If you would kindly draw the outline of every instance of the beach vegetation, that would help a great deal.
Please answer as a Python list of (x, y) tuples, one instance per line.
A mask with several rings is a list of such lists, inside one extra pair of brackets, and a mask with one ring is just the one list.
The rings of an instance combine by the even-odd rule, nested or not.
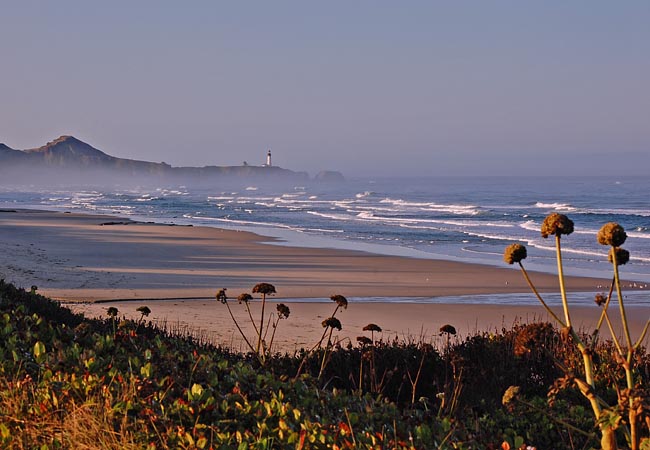
[[(630, 252), (620, 247), (626, 242), (627, 235), (623, 227), (616, 223), (607, 223), (598, 232), (596, 238), (599, 244), (609, 246), (608, 259), (613, 268), (613, 278), (608, 294), (597, 294), (594, 301), (601, 310), (600, 318), (594, 330), (588, 335), (579, 333), (572, 324), (571, 310), (564, 278), (561, 237), (574, 232), (574, 223), (564, 215), (554, 213), (545, 218), (541, 228), (541, 237), (555, 236), (556, 257), (563, 315), (556, 315), (535, 287), (522, 262), (526, 255), (525, 247), (518, 243), (507, 247), (504, 253), (504, 260), (510, 264), (517, 263), (537, 299), (560, 328), (560, 338), (564, 344), (574, 348), (581, 358), (577, 361), (569, 356), (573, 353), (569, 347), (563, 357), (557, 359), (556, 364), (563, 374), (548, 392), (552, 401), (561, 390), (575, 389), (587, 400), (593, 413), (594, 427), (600, 432), (600, 447), (607, 450), (626, 447), (635, 450), (650, 446), (650, 396), (643, 382), (640, 361), (637, 357), (650, 325), (649, 319), (637, 341), (631, 338), (618, 267), (629, 262)], [(531, 344), (545, 340), (553, 331), (547, 327), (532, 326), (526, 328), (516, 341), (515, 353), (521, 355), (531, 350)], [(610, 333), (613, 358), (603, 359), (596, 352), (601, 328), (605, 323)], [(619, 309), (623, 338), (616, 334), (609, 312), (609, 306), (615, 290)], [(514, 389), (507, 394), (508, 401), (514, 398)]]
[[(258, 283), (250, 290), (254, 294), (261, 294), (262, 296), (260, 315), (258, 321), (254, 318), (250, 303), (255, 299), (251, 294), (245, 292), (238, 295), (237, 300), (240, 305), (244, 305), (251, 325), (254, 332), (254, 336), (248, 336), (233, 313), (229, 303), (226, 288), (220, 289), (216, 295), (216, 299), (227, 307), (231, 318), (235, 326), (248, 349), (259, 361), (263, 366), (267, 358), (272, 354), (274, 340), (280, 320), (287, 319), (290, 314), (290, 309), (284, 304), (278, 304), (276, 307), (276, 313), (271, 312), (266, 318), (265, 313), (267, 296), (276, 294), (275, 286), (268, 283)], [(272, 330), (271, 335), (269, 340), (267, 340), (270, 328)]]
[[(577, 400), (580, 393), (556, 361), (578, 369), (581, 355), (571, 351), (573, 344), (552, 327), (524, 325), (452, 339), (450, 343), (438, 342), (439, 336), (385, 340), (332, 345), (319, 381), (323, 353), (305, 350), (290, 354), (270, 353), (263, 364), (252, 352), (240, 353), (187, 334), (179, 334), (151, 323), (121, 319), (116, 329), (112, 326), (117, 315), (89, 319), (41, 296), (0, 281), (0, 448), (208, 449), (281, 448), (293, 449), (326, 448), (456, 449), (533, 447), (561, 449), (598, 447), (595, 424)], [(616, 376), (617, 352), (614, 342), (589, 343), (594, 360), (600, 361), (599, 376)], [(362, 393), (356, 370), (364, 360), (367, 365), (369, 344), (375, 352), (375, 369), (379, 380), (374, 393), (366, 377)], [(635, 382), (644, 387), (650, 370), (650, 359), (641, 346), (634, 352)], [(511, 385), (519, 387), (507, 401), (503, 395)], [(301, 376), (290, 377), (306, 357)], [(608, 400), (616, 399), (615, 391), (604, 391)], [(547, 398), (548, 386), (554, 387), (551, 403)], [(599, 389), (612, 381), (599, 378)], [(219, 301), (229, 301), (224, 291)], [(516, 343), (526, 351), (515, 352)], [(285, 308), (275, 311), (285, 316)], [(644, 427), (640, 437), (648, 437)]]

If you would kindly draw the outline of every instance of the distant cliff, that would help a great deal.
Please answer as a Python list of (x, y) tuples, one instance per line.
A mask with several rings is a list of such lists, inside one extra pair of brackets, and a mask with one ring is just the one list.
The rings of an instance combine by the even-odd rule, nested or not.
[(201, 182), (208, 182), (221, 178), (244, 177), (296, 180), (309, 180), (309, 175), (304, 172), (297, 172), (274, 166), (253, 166), (249, 165), (235, 166), (173, 167), (168, 164), (143, 161), (113, 157), (71, 136), (62, 136), (39, 148), (24, 150), (17, 150), (0, 143), (0, 171), (3, 175), (25, 171), (35, 174), (48, 174), (72, 176), (71, 182), (81, 177), (86, 181), (99, 174), (120, 178), (143, 176), (166, 180), (185, 179)]

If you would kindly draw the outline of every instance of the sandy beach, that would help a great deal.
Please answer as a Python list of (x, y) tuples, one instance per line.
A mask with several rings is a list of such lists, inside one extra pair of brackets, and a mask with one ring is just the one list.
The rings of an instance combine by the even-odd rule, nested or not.
[[(398, 303), (362, 303), (350, 302), (347, 309), (337, 312), (336, 317), (342, 322), (342, 330), (333, 334), (344, 346), (350, 341), (356, 345), (356, 336), (370, 335), (361, 329), (369, 323), (376, 323), (383, 331), (374, 337), (385, 340), (440, 342), (439, 330), (443, 325), (452, 324), (459, 334), (454, 339), (462, 339), (477, 332), (500, 332), (503, 328), (510, 329), (513, 325), (552, 320), (540, 306), (520, 306)], [(159, 300), (140, 302), (135, 301), (69, 305), (77, 312), (82, 312), (90, 317), (106, 317), (108, 307), (117, 307), (120, 316), (138, 320), (141, 316), (135, 309), (146, 304), (152, 311), (148, 319), (165, 326), (172, 331), (191, 334), (217, 344), (240, 350), (246, 350), (245, 345), (229, 315), (226, 306), (214, 300)], [(274, 348), (279, 351), (293, 352), (298, 349), (311, 347), (321, 338), (323, 330), (321, 322), (334, 312), (335, 303), (287, 303), (291, 313), (288, 319), (280, 321), (276, 333)], [(582, 331), (592, 331), (600, 316), (600, 310), (594, 303), (593, 307), (582, 306), (571, 308), (574, 327)], [(639, 336), (650, 313), (650, 308), (633, 307), (628, 309), (632, 336)], [(230, 302), (233, 313), (249, 338), (255, 334), (244, 307), (233, 298)], [(617, 336), (621, 333), (620, 321), (616, 306), (612, 304), (611, 315)], [(256, 301), (251, 304), (252, 316), (259, 319), (260, 302)], [(267, 306), (266, 312), (275, 312), (275, 305), (280, 302), (273, 300)], [(609, 337), (608, 329), (603, 325), (602, 336)], [(554, 307), (556, 314), (561, 315), (561, 308)], [(266, 339), (270, 341), (271, 330)]]
[[(232, 296), (249, 291), (258, 281), (274, 284), (278, 293), (274, 301), (295, 298), (327, 298), (334, 293), (349, 297), (433, 297), (453, 295), (529, 292), (520, 272), (507, 267), (503, 268), (446, 261), (377, 255), (358, 251), (269, 245), (273, 239), (246, 232), (203, 227), (175, 226), (133, 222), (108, 216), (26, 210), (1, 210), (0, 215), (0, 277), (26, 288), (37, 284), (40, 293), (62, 301), (85, 302), (120, 299), (132, 302), (115, 305), (125, 314), (136, 314), (134, 309), (144, 303), (152, 309), (152, 318), (204, 333), (225, 344), (239, 345), (226, 308), (212, 299), (217, 289), (226, 287)], [(402, 303), (351, 303), (350, 308), (339, 314), (345, 330), (340, 337), (354, 339), (369, 321), (384, 327), (386, 338), (405, 336), (434, 336), (441, 325), (451, 323), (463, 334), (511, 325), (516, 320), (527, 321), (546, 317), (541, 307), (527, 306), (508, 307), (492, 305), (453, 305)], [(290, 303), (292, 316), (278, 328), (278, 341), (284, 349), (311, 344), (322, 329), (319, 323), (333, 312), (333, 303)], [(607, 281), (573, 277), (566, 280), (570, 290), (600, 292)], [(540, 290), (557, 292), (558, 280), (553, 274), (534, 273), (532, 277)], [(595, 306), (576, 309), (575, 326), (589, 326), (599, 312)], [(91, 315), (105, 315), (106, 304), (77, 306)], [(648, 316), (648, 308), (639, 308), (633, 315), (636, 330), (640, 328)], [(239, 314), (244, 310), (235, 303), (232, 308)]]

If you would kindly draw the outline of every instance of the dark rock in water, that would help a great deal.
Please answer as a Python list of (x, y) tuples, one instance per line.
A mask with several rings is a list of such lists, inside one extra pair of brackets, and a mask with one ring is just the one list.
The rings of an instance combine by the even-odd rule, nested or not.
[(110, 222), (105, 222), (98, 224), (101, 226), (120, 225), (128, 225), (129, 223), (130, 222), (122, 221), (108, 221)]
[(337, 171), (321, 171), (316, 175), (314, 179), (315, 181), (332, 182), (341, 182), (345, 181), (345, 177), (341, 173)]

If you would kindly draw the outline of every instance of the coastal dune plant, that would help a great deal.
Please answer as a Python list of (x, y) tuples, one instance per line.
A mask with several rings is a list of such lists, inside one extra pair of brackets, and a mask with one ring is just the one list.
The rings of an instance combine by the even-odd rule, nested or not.
[[(253, 337), (249, 337), (243, 330), (241, 325), (233, 313), (229, 303), (226, 288), (220, 289), (216, 295), (216, 299), (227, 307), (232, 320), (247, 347), (250, 352), (254, 354), (263, 366), (272, 352), (272, 348), (276, 333), (280, 320), (287, 319), (290, 314), (290, 308), (283, 303), (276, 305), (276, 314), (271, 313), (265, 318), (265, 313), (267, 296), (276, 294), (276, 289), (272, 284), (266, 283), (258, 283), (252, 289), (252, 293), (262, 294), (262, 299), (261, 310), (259, 320), (259, 326), (255, 319), (251, 310), (250, 303), (254, 298), (250, 293), (241, 293), (237, 298), (238, 304), (243, 304), (247, 312), (250, 322), (255, 334)], [(270, 328), (273, 329), (270, 340), (268, 344), (266, 339)]]
[(323, 328), (323, 332), (320, 338), (305, 354), (298, 368), (295, 378), (298, 378), (302, 371), (307, 361), (314, 352), (321, 348), (326, 336), (328, 338), (321, 362), (318, 379), (320, 379), (327, 363), (329, 350), (333, 347), (332, 336), (334, 329), (341, 331), (342, 329), (342, 325), (339, 319), (335, 317), (339, 310), (343, 309), (347, 309), (348, 303), (347, 298), (339, 294), (335, 294), (330, 297), (331, 300), (337, 304), (331, 316), (321, 322)]
[[(562, 236), (570, 235), (574, 230), (574, 223), (565, 215), (554, 213), (546, 217), (541, 228), (542, 237), (547, 238), (553, 236), (555, 240), (557, 266), (563, 314), (558, 315), (550, 308), (534, 285), (522, 262), (527, 256), (527, 251), (524, 245), (516, 243), (506, 247), (504, 254), (504, 261), (509, 264), (518, 264), (526, 281), (535, 295), (550, 317), (558, 324), (563, 341), (574, 343), (582, 358), (582, 368), (585, 376), (580, 376), (568, 367), (559, 363), (566, 376), (559, 383), (564, 386), (574, 385), (588, 401), (595, 417), (595, 423), (601, 435), (601, 445), (604, 450), (618, 449), (616, 431), (620, 429), (625, 436), (628, 446), (633, 450), (650, 447), (650, 440), (647, 435), (650, 422), (648, 407), (650, 399), (638, 382), (639, 374), (635, 367), (635, 354), (644, 340), (650, 324), (650, 319), (646, 324), (639, 338), (633, 342), (629, 328), (629, 323), (622, 293), (619, 266), (629, 262), (629, 252), (621, 247), (626, 240), (627, 235), (623, 227), (615, 223), (607, 223), (598, 231), (597, 239), (600, 244), (609, 246), (608, 259), (612, 265), (614, 274), (611, 287), (607, 295), (600, 294), (596, 296), (596, 304), (602, 308), (600, 318), (591, 336), (591, 342), (576, 332), (573, 326), (564, 275), (561, 242)], [(616, 351), (617, 371), (624, 373), (625, 382), (613, 385), (618, 400), (615, 404), (610, 404), (604, 400), (604, 393), (601, 386), (604, 380), (598, 378), (603, 371), (598, 371), (594, 349), (603, 323), (608, 326)], [(608, 310), (615, 289), (623, 333), (622, 341), (616, 334)], [(645, 435), (642, 439), (640, 429), (645, 423)], [(616, 383), (621, 377), (615, 376), (612, 381)]]

